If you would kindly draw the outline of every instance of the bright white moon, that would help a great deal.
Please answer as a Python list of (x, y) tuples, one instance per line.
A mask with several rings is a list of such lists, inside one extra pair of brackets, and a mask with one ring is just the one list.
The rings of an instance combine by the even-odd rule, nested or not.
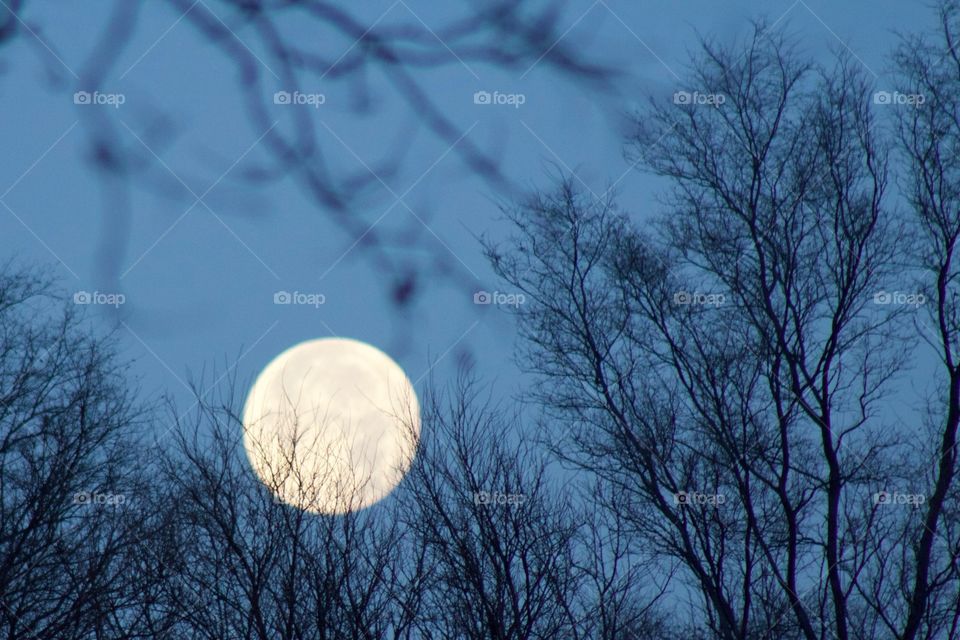
[(402, 480), (413, 459), (419, 437), (419, 407), (413, 386), (398, 364), (380, 350), (362, 342), (338, 337), (301, 342), (280, 354), (261, 372), (248, 394), (243, 413), (245, 453), (258, 477), (281, 501), (304, 510), (327, 514), (341, 514), (368, 507), (385, 497)]

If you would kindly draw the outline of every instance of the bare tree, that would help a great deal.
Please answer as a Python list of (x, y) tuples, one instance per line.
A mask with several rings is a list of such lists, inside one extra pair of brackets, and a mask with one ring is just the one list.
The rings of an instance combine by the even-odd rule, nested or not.
[[(650, 594), (629, 580), (641, 577), (641, 565), (629, 565), (629, 549), (609, 544), (613, 528), (591, 509), (577, 507), (577, 483), (548, 469), (547, 460), (518, 420), (490, 401), (470, 374), (465, 373), (448, 390), (430, 393), (424, 412), (424, 437), (409, 477), (401, 489), (406, 525), (413, 532), (430, 568), (421, 615), (416, 623), (422, 637), (496, 639), (573, 638), (653, 638), (656, 627), (649, 609)], [(586, 522), (587, 512), (598, 516), (598, 521)]]
[[(485, 400), (468, 376), (445, 392), (428, 393), (418, 454), (397, 493), (375, 507), (356, 511), (352, 487), (336, 486), (345, 507), (335, 516), (309, 513), (330, 477), (301, 466), (302, 438), (278, 456), (270, 446), (243, 449), (235, 378), (215, 402), (198, 390), (195, 413), (174, 416), (175, 441), (154, 483), (135, 458), (134, 430), (147, 422), (107, 343), (94, 338), (47, 296), (50, 284), (28, 273), (0, 277), (0, 629), (9, 638), (155, 637), (172, 638), (663, 638), (960, 638), (960, 523), (956, 450), (960, 413), (960, 310), (956, 306), (955, 244), (960, 236), (960, 177), (953, 163), (960, 145), (960, 58), (955, 50), (960, 3), (944, 0), (937, 34), (907, 38), (894, 57), (901, 85), (889, 109), (852, 62), (841, 54), (832, 66), (816, 65), (761, 22), (745, 42), (723, 46), (706, 41), (674, 103), (651, 102), (638, 119), (628, 158), (670, 185), (663, 216), (643, 228), (610, 197), (579, 193), (571, 179), (506, 211), (517, 231), (505, 246), (486, 244), (493, 267), (528, 300), (517, 311), (524, 348), (521, 361), (541, 379), (533, 389), (544, 409), (544, 433), (561, 469), (538, 447), (524, 420)], [(398, 90), (427, 115), (440, 137), (453, 134), (405, 71), (444, 63), (431, 38), (405, 28), (356, 33), (361, 23), (342, 10), (317, 2), (295, 5), (306, 17), (359, 36), (359, 52), (331, 63), (280, 37), (273, 6), (229, 3), (289, 80), (381, 65), (396, 72)], [(277, 177), (292, 172), (350, 229), (348, 193), (372, 180), (325, 173), (305, 129), (289, 140), (271, 133)], [(514, 13), (498, 4), (442, 31), (441, 39), (498, 64), (516, 64), (538, 32), (499, 23)], [(239, 64), (253, 122), (263, 117), (259, 70), (206, 12), (189, 19)], [(932, 347), (939, 360), (932, 391), (907, 400), (922, 407), (911, 424), (902, 424), (905, 373), (928, 362), (919, 348)], [(106, 173), (138, 164), (111, 156), (110, 122), (96, 123)], [(473, 44), (485, 28), (520, 47), (513, 52)], [(465, 147), (470, 166), (496, 177), (494, 166)], [(113, 28), (136, 13), (119, 3)], [(260, 464), (247, 465), (250, 450), (264, 454)], [(585, 73), (571, 58), (553, 62)], [(877, 116), (891, 113), (892, 136)], [(19, 29), (7, 21), (0, 41)]]
[[(726, 47), (705, 41), (688, 82), (704, 99), (654, 103), (640, 115), (629, 158), (670, 184), (666, 216), (643, 232), (613, 201), (579, 193), (568, 179), (556, 190), (508, 211), (518, 231), (506, 248), (487, 243), (496, 270), (532, 302), (518, 312), (526, 345), (522, 360), (543, 377), (541, 400), (557, 423), (569, 425), (570, 437), (554, 443), (560, 457), (590, 469), (627, 499), (613, 508), (632, 524), (636, 536), (657, 550), (665, 566), (678, 561), (695, 604), (687, 633), (726, 638), (916, 637), (955, 637), (949, 620), (923, 599), (931, 588), (944, 608), (957, 591), (949, 579), (956, 554), (939, 544), (935, 555), (944, 566), (933, 579), (924, 570), (942, 499), (953, 482), (943, 471), (927, 485), (908, 430), (891, 418), (889, 398), (917, 340), (913, 322), (921, 297), (910, 269), (911, 229), (887, 194), (891, 142), (878, 124), (873, 88), (842, 55), (831, 69), (808, 62), (785, 40), (758, 23), (748, 42)], [(939, 419), (935, 404), (931, 426), (942, 436), (941, 453), (951, 452), (955, 423)], [(887, 506), (889, 495), (913, 497), (909, 508)], [(918, 303), (908, 307), (888, 298), (894, 290)], [(929, 496), (925, 527), (917, 520), (924, 497)], [(903, 584), (911, 579), (917, 584), (906, 598)]]
[(5, 638), (58, 639), (101, 637), (126, 637), (137, 604), (130, 598), (126, 558), (145, 538), (146, 529), (140, 526), (138, 500), (145, 485), (144, 465), (137, 465), (137, 434), (149, 424), (149, 414), (136, 399), (127, 379), (127, 367), (117, 359), (111, 341), (91, 335), (72, 305), (64, 303), (42, 271), (18, 268), (8, 263), (0, 273), (0, 632)]
[(903, 92), (916, 107), (897, 110), (897, 138), (906, 163), (904, 192), (915, 221), (919, 240), (910, 267), (918, 272), (917, 278), (929, 300), (928, 321), (918, 325), (924, 339), (933, 346), (941, 365), (937, 376), (939, 397), (928, 401), (930, 444), (911, 471), (924, 478), (929, 491), (922, 518), (915, 519), (902, 535), (916, 545), (905, 563), (904, 579), (911, 581), (895, 594), (892, 589), (876, 589), (875, 608), (893, 604), (897, 613), (906, 617), (902, 638), (956, 637), (960, 630), (960, 578), (956, 561), (960, 552), (960, 514), (957, 481), (957, 433), (960, 422), (960, 367), (956, 349), (960, 341), (960, 311), (956, 296), (958, 270), (955, 257), (960, 229), (960, 179), (954, 159), (960, 140), (960, 57), (955, 49), (960, 23), (960, 4), (951, 0), (939, 3), (939, 30), (931, 37), (925, 34), (906, 37), (894, 57)]
[(597, 481), (580, 495), (582, 522), (577, 547), (576, 569), (582, 577), (581, 592), (572, 598), (582, 613), (576, 637), (601, 640), (640, 639), (652, 640), (675, 637), (683, 627), (670, 621), (664, 602), (674, 574), (668, 570), (663, 576), (656, 566), (656, 555), (637, 545), (630, 519), (626, 517), (625, 496), (605, 482)]
[(157, 564), (167, 568), (162, 583), (163, 595), (154, 615), (162, 619), (167, 611), (175, 612), (174, 637), (286, 639), (325, 638), (410, 638), (422, 570), (410, 554), (406, 535), (388, 507), (353, 510), (363, 481), (343, 489), (341, 514), (323, 515), (309, 511), (331, 506), (325, 484), (339, 481), (336, 473), (316, 475), (316, 467), (308, 467), (294, 449), (310, 445), (304, 440), (290, 441), (281, 455), (268, 444), (243, 446), (244, 427), (237, 413), (236, 380), (232, 378), (217, 397), (206, 397), (198, 391), (196, 408), (189, 417), (175, 414), (175, 446), (164, 454), (166, 508), (176, 515), (171, 520), (167, 542), (177, 550), (172, 558), (163, 546), (157, 548)]
[[(268, 430), (242, 424), (236, 375), (222, 376), (212, 390), (199, 382), (194, 405), (184, 414), (171, 405), (169, 422), (152, 409), (141, 409), (107, 342), (97, 342), (70, 307), (61, 318), (59, 302), (44, 297), (50, 285), (28, 272), (4, 276), (0, 290), (3, 447), (0, 451), (2, 629), (9, 638), (322, 639), (504, 638), (657, 639), (670, 636), (656, 605), (667, 589), (645, 565), (651, 556), (633, 544), (632, 523), (608, 506), (622, 499), (617, 493), (550, 466), (522, 421), (481, 397), (479, 385), (466, 374), (446, 392), (428, 391), (416, 459), (399, 461), (410, 470), (394, 494), (375, 506), (358, 508), (368, 477), (344, 481), (341, 468), (314, 462), (342, 455), (341, 450), (312, 451), (323, 440), (296, 410), (275, 431), (292, 439), (277, 443)], [(169, 428), (173, 445), (163, 450), (141, 446), (133, 436), (141, 429)], [(392, 411), (415, 443), (417, 418), (400, 397)], [(251, 433), (269, 441), (250, 441)]]

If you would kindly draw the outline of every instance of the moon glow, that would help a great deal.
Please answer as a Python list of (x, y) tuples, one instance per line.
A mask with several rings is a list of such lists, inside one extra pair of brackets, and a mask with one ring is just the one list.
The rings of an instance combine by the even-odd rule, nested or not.
[(243, 410), (244, 448), (255, 474), (280, 501), (307, 511), (325, 514), (342, 514), (367, 507), (381, 500), (399, 484), (411, 464), (419, 437), (419, 407), (413, 385), (396, 362), (379, 350), (363, 342), (342, 338), (326, 338), (302, 342), (281, 353), (262, 370), (251, 388)]

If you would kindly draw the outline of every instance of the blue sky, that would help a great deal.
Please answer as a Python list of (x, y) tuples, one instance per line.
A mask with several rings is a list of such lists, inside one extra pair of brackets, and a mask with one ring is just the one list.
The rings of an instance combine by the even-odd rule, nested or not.
[[(126, 300), (117, 313), (91, 306), (97, 324), (115, 328), (147, 392), (187, 400), (186, 380), (215, 364), (236, 366), (240, 379), (247, 382), (281, 350), (307, 339), (336, 334), (366, 341), (390, 353), (421, 386), (429, 369), (441, 383), (465, 356), (504, 394), (522, 393), (513, 359), (516, 336), (511, 318), (493, 307), (472, 304), (474, 290), (498, 290), (475, 237), (506, 233), (495, 202), (505, 195), (469, 171), (450, 144), (427, 131), (387, 77), (375, 74), (365, 79), (371, 109), (359, 114), (355, 83), (332, 79), (301, 87), (284, 86), (267, 63), (260, 71), (264, 92), (323, 93), (323, 105), (267, 105), (272, 126), (289, 131), (292, 116), (308, 113), (333, 173), (372, 172), (401, 148), (406, 152), (397, 175), (379, 175), (353, 215), (376, 229), (414, 229), (417, 244), (393, 250), (423, 265), (442, 255), (458, 278), (429, 278), (412, 305), (401, 311), (387, 301), (390, 278), (289, 179), (253, 187), (244, 179), (270, 163), (260, 129), (244, 115), (234, 67), (171, 3), (145, 3), (108, 77), (95, 87), (79, 86), (86, 62), (102, 36), (113, 2), (32, 3), (21, 12), (23, 27), (17, 39), (0, 50), (0, 96), (4, 112), (0, 125), (0, 239), (4, 255), (54, 266), (66, 291), (122, 293)], [(640, 221), (658, 213), (656, 182), (631, 170), (623, 158), (624, 115), (651, 95), (666, 99), (683, 86), (686, 62), (699, 34), (726, 40), (748, 33), (750, 20), (762, 16), (796, 36), (806, 51), (827, 61), (831, 50), (847, 48), (883, 89), (890, 87), (888, 56), (896, 41), (894, 32), (931, 28), (934, 16), (916, 3), (887, 0), (765, 2), (693, 0), (649, 1), (585, 0), (565, 3), (559, 21), (563, 44), (622, 72), (615, 94), (567, 81), (541, 62), (507, 70), (459, 59), (452, 49), (449, 64), (416, 77), (466, 139), (501, 158), (503, 172), (523, 187), (545, 187), (557, 170), (574, 171), (582, 183), (599, 194), (615, 183), (622, 206)], [(127, 243), (112, 242), (118, 221), (105, 214), (104, 182), (90, 159), (90, 144), (100, 117), (110, 117), (119, 143), (147, 152), (152, 164), (131, 192)], [(371, 23), (425, 25), (436, 30), (459, 15), (463, 4), (374, 1), (354, 9)], [(339, 35), (310, 33), (291, 21), (288, 36), (316, 42), (326, 53), (349, 52), (353, 42)], [(77, 105), (72, 97), (77, 90), (123, 95), (123, 105)], [(323, 295), (323, 305), (276, 305), (273, 298), (278, 291)], [(523, 94), (523, 105), (474, 104), (476, 91)], [(261, 54), (257, 33), (239, 28), (235, 36), (241, 45)], [(235, 18), (223, 3), (206, 0), (200, 4), (230, 25)], [(102, 259), (114, 260), (114, 283)]]

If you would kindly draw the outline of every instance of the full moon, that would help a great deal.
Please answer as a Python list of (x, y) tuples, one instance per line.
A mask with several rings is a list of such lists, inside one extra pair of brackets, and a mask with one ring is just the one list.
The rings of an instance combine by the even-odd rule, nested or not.
[(419, 407), (413, 385), (398, 364), (377, 348), (353, 339), (327, 338), (302, 342), (281, 353), (264, 368), (249, 391), (243, 411), (244, 449), (256, 475), (280, 501), (303, 510), (324, 514), (342, 514), (362, 509), (380, 501), (397, 486), (411, 465), (419, 438), (420, 420)]

